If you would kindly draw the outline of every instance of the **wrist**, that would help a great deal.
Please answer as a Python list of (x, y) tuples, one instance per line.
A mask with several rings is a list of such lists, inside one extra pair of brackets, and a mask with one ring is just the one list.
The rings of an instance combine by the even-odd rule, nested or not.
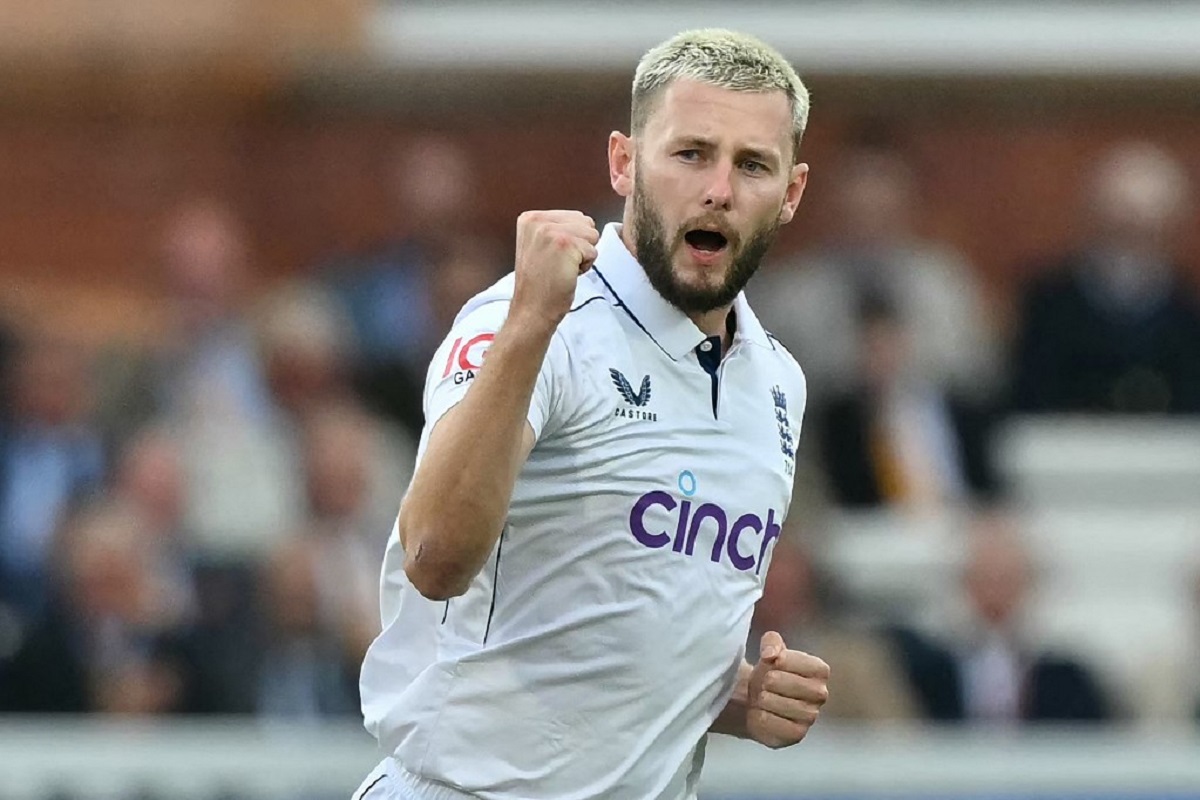
[(714, 733), (721, 733), (745, 739), (754, 739), (749, 729), (748, 716), (750, 709), (750, 677), (753, 671), (752, 666), (744, 661), (739, 668), (732, 694), (711, 729)]
[(503, 327), (506, 338), (511, 338), (516, 344), (543, 345), (548, 342), (556, 330), (563, 317), (532, 310), (528, 310), (511, 307), (508, 317)]

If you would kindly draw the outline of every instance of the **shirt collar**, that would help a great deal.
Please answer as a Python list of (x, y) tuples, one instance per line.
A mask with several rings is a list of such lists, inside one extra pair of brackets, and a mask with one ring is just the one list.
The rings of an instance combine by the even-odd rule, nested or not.
[(735, 338), (739, 338), (761, 347), (774, 350), (774, 344), (770, 341), (769, 336), (749, 304), (744, 292), (740, 292), (734, 301), (733, 308), (736, 314), (737, 326)]
[[(618, 302), (638, 325), (672, 358), (678, 360), (703, 342), (707, 337), (684, 313), (663, 298), (652, 285), (642, 267), (628, 250), (620, 236), (621, 225), (617, 223), (609, 223), (603, 229), (597, 248), (597, 256), (594, 269)], [(743, 293), (739, 293), (734, 303), (737, 323), (735, 339), (744, 339), (754, 344), (769, 348), (773, 347), (759, 321), (751, 309)]]

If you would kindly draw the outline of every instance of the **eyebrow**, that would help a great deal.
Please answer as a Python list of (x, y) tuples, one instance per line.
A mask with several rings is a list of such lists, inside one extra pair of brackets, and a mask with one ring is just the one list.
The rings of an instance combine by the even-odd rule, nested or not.
[[(748, 158), (764, 162), (770, 165), (777, 165), (782, 161), (782, 157), (767, 150), (751, 147), (738, 148), (737, 155), (742, 158)], [(715, 141), (699, 136), (688, 136), (676, 139), (673, 146), (678, 147), (704, 149), (714, 149), (716, 145)]]

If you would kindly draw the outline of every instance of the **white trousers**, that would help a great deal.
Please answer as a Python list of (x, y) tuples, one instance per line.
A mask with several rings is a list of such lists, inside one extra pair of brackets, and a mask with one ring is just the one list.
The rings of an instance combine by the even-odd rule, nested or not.
[(477, 800), (474, 796), (441, 784), (430, 782), (408, 773), (391, 758), (387, 757), (372, 770), (352, 796), (351, 800)]

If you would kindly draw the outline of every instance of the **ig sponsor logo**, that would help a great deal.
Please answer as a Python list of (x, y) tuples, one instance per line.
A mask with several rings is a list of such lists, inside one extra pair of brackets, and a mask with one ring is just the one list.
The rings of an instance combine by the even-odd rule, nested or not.
[(754, 570), (759, 575), (770, 545), (780, 535), (782, 520), (774, 509), (768, 509), (765, 519), (756, 513), (733, 514), (718, 504), (694, 501), (698, 482), (689, 470), (679, 475), (678, 486), (682, 499), (667, 491), (657, 490), (644, 494), (635, 501), (629, 516), (629, 529), (635, 540), (647, 548), (660, 549), (669, 547), (672, 552), (689, 557), (704, 557), (715, 563), (727, 562), (740, 571)]
[(462, 336), (455, 340), (445, 366), (442, 377), (444, 379), (452, 377), (453, 382), (457, 385), (465, 384), (476, 377), (476, 372), (482, 365), (487, 349), (495, 338), (495, 333), (483, 333), (465, 340)]

